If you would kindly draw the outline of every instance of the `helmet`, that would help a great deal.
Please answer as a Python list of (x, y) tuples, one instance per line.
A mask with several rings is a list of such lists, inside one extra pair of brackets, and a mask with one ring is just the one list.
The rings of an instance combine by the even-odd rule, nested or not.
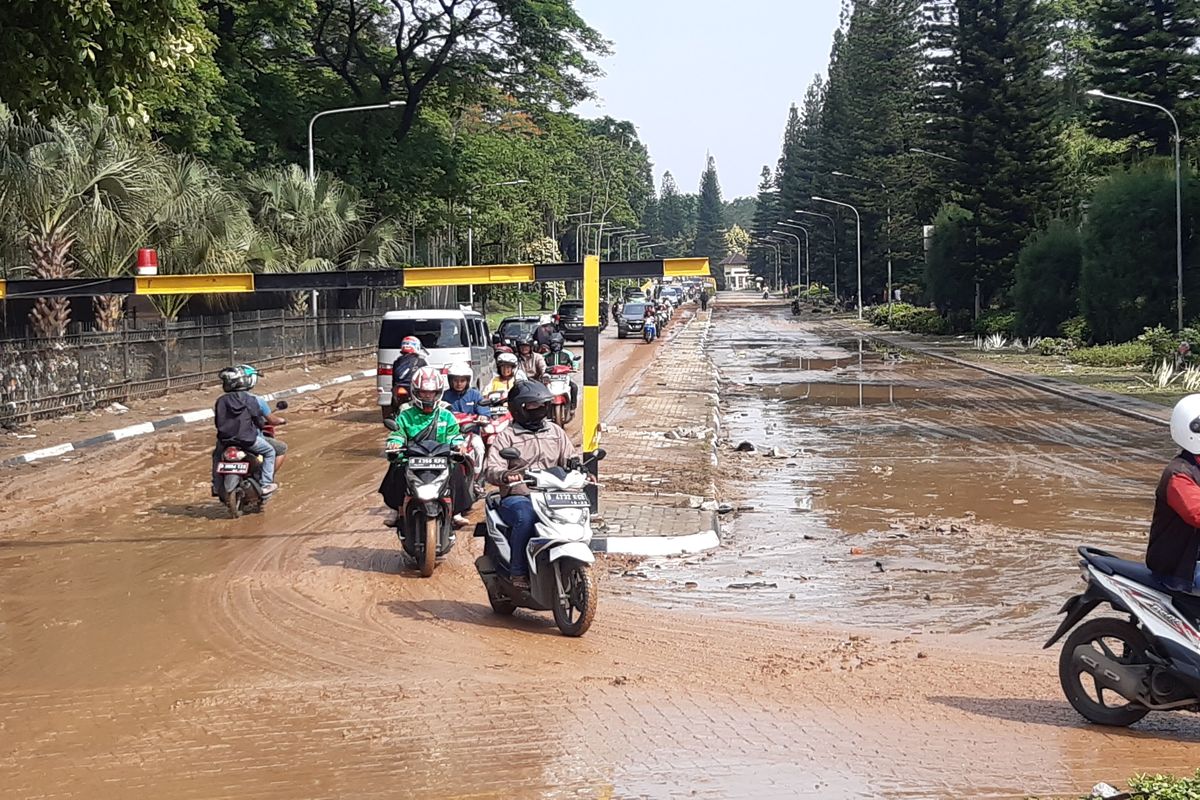
[(451, 363), (446, 370), (447, 379), (452, 379), (458, 377), (465, 377), (470, 381), (473, 377), (473, 371), (469, 363), (461, 361)]
[(532, 349), (535, 345), (535, 338), (532, 334), (528, 334), (521, 337), (517, 342), (517, 346), (518, 350), (523, 347), (529, 346)]
[(422, 348), (420, 340), (414, 336), (406, 336), (401, 340), (400, 350), (402, 354), (411, 354), (420, 352)]
[(507, 354), (513, 354), (513, 348), (507, 345), (502, 344), (496, 346), (494, 349), (494, 357), (498, 360), (500, 355)]
[(544, 428), (552, 396), (548, 388), (540, 381), (523, 380), (514, 384), (508, 395), (508, 409), (515, 422), (530, 431), (537, 432)]
[(496, 363), (497, 372), (499, 372), (501, 367), (505, 365), (511, 366), (514, 371), (515, 371), (519, 362), (516, 356), (510, 352), (497, 354)]
[(561, 351), (564, 346), (565, 340), (562, 334), (557, 331), (550, 336), (548, 345), (551, 351), (556, 352)]
[(554, 320), (552, 315), (548, 313), (542, 314), (539, 318), (539, 325), (543, 325), (552, 324)]
[(221, 370), (218, 376), (222, 383), (222, 387), (225, 392), (249, 391), (256, 386), (260, 373), (253, 367), (249, 365), (236, 365)]
[(1173, 441), (1185, 451), (1194, 455), (1200, 454), (1200, 394), (1191, 394), (1181, 399), (1175, 406), (1172, 412), (1170, 423), (1171, 434)]
[(427, 366), (417, 370), (413, 377), (411, 385), (411, 395), (415, 404), (419, 406), (422, 411), (429, 413), (435, 409), (442, 396), (444, 389), (443, 376), (440, 371), (435, 368)]

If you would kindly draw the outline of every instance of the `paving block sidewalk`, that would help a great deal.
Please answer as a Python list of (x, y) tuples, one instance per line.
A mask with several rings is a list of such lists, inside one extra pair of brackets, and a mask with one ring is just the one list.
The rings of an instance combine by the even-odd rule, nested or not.
[(716, 511), (696, 507), (702, 502), (715, 500), (716, 465), (714, 443), (720, 429), (716, 374), (706, 352), (711, 312), (699, 312), (659, 345), (655, 357), (609, 416), (601, 442), (609, 457), (601, 465), (600, 515), (606, 536), (617, 537), (683, 537), (705, 532), (720, 532)]

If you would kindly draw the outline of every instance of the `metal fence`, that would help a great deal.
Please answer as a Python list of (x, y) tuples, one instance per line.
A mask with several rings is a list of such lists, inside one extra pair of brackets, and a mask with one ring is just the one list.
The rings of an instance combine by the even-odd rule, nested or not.
[(0, 340), (0, 425), (10, 425), (162, 394), (173, 390), (196, 389), (215, 384), (217, 371), (230, 364), (249, 363), (262, 367), (303, 365), (334, 360), (368, 352), (376, 347), (381, 314), (377, 311), (329, 311), (330, 316), (295, 316), (279, 310), (230, 313), (125, 329), (111, 333), (80, 333), (53, 340)]

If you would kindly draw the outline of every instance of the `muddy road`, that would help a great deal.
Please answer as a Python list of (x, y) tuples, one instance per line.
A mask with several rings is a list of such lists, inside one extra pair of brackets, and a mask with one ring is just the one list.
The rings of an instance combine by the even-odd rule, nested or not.
[[(652, 797), (999, 797), (1073, 792), (1138, 771), (1190, 770), (1197, 762), (1200, 726), (1185, 716), (1152, 716), (1132, 732), (1085, 727), (1058, 694), (1054, 657), (1037, 650), (1052, 605), (1072, 588), (1070, 548), (1084, 529), (1092, 542), (1140, 547), (1147, 492), (1163, 452), (1161, 432), (940, 366), (862, 355), (838, 332), (788, 320), (780, 307), (719, 305), (713, 320), (714, 355), (725, 377), (728, 435), (805, 452), (791, 459), (721, 453), (727, 493), (753, 507), (728, 522), (729, 544), (708, 557), (638, 566), (606, 566), (596, 624), (582, 640), (563, 639), (547, 614), (494, 618), (472, 564), (481, 546), (465, 536), (430, 580), (404, 569), (376, 496), (383, 434), (369, 381), (348, 386), (346, 408), (320, 409), (333, 391), (296, 401), (286, 434), (292, 448), (280, 477), (285, 488), (267, 514), (229, 521), (206, 493), (208, 430), (202, 425), (7, 473), (0, 505), (0, 796), (17, 798)], [(602, 377), (606, 406), (625, 390), (668, 391), (643, 374), (657, 348), (604, 335)], [(730, 583), (775, 583), (777, 588), (728, 589)]]

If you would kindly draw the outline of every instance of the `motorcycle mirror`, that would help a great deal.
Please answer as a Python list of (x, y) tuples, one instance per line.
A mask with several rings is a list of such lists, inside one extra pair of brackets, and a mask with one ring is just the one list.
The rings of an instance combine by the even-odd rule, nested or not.
[(520, 452), (514, 448), (505, 448), (500, 451), (499, 455), (509, 461), (514, 461), (520, 459)]
[(281, 400), (276, 403), (276, 409), (282, 411), (288, 409), (289, 405), (286, 400)]
[(383, 421), (384, 426), (390, 431), (395, 432), (400, 430), (398, 423), (393, 419), (389, 418), (385, 418)]

